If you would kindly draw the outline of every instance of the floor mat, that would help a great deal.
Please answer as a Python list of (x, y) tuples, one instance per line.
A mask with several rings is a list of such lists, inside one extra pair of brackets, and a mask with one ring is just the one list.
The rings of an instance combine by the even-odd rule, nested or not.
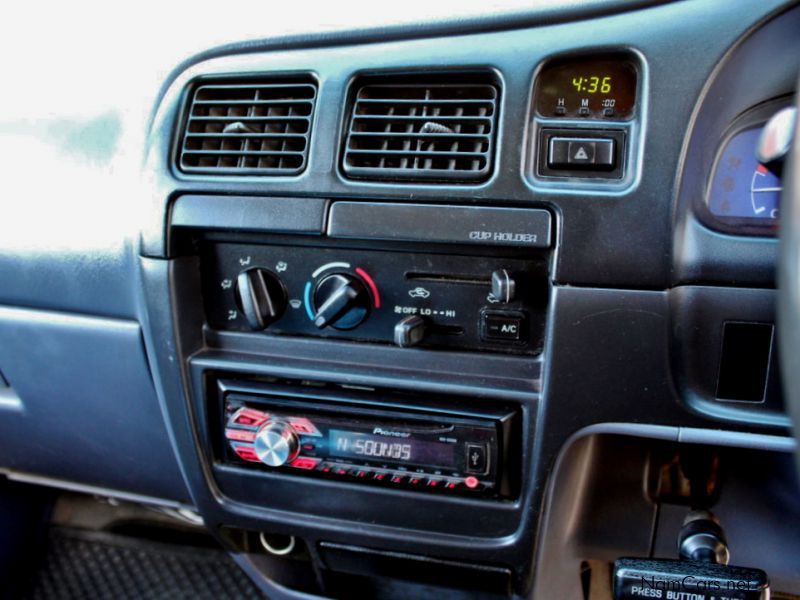
[(250, 580), (224, 551), (207, 548), (196, 548), (142, 540), (125, 536), (72, 529), (54, 528), (50, 531), (46, 554), (22, 598), (35, 600), (116, 599), (260, 599), (265, 598)]

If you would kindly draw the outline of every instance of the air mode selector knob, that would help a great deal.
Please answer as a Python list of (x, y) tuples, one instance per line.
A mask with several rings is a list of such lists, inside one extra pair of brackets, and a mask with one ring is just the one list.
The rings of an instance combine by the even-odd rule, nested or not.
[(268, 270), (260, 268), (252, 268), (240, 273), (237, 279), (237, 302), (250, 327), (255, 330), (262, 330), (281, 317), (287, 306), (287, 295), (284, 287), (278, 276)]
[(336, 273), (327, 276), (318, 282), (313, 295), (313, 300), (316, 311), (313, 323), (320, 329), (330, 326), (339, 330), (349, 330), (354, 328), (366, 319), (371, 301), (370, 295), (364, 282), (356, 276), (345, 273)]
[(297, 456), (299, 443), (297, 435), (290, 423), (280, 420), (274, 420), (263, 426), (257, 433), (254, 444), (256, 454), (263, 464), (272, 467), (279, 467), (291, 461)]

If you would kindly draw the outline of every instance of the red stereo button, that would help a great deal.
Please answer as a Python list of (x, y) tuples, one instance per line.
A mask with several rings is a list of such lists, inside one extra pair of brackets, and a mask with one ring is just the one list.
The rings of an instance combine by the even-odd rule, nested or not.
[(375, 481), (382, 482), (386, 480), (388, 476), (388, 474), (384, 472), (376, 472), (372, 474)]
[(318, 436), (322, 436), (318, 430), (309, 419), (301, 417), (289, 417), (288, 420), (294, 430), (299, 433), (307, 435)]
[(294, 468), (306, 470), (312, 470), (316, 468), (320, 462), (320, 459), (316, 458), (308, 457), (297, 457), (288, 465)]
[(391, 476), (390, 481), (393, 484), (399, 485), (403, 483), (406, 479), (405, 475), (396, 474)]
[(422, 484), (424, 478), (413, 476), (409, 479), (409, 485), (414, 486), (418, 486)]
[(319, 468), (320, 472), (325, 473), (329, 473), (332, 471), (332, 467), (329, 463), (325, 463)]
[(449, 480), (444, 483), (443, 488), (447, 490), (453, 490), (457, 489), (460, 482), (457, 480)]
[(249, 445), (241, 444), (234, 444), (234, 450), (239, 457), (244, 460), (252, 462), (261, 462), (257, 455), (253, 446)]
[(479, 486), (480, 482), (477, 478), (473, 476), (469, 476), (464, 479), (464, 485), (469, 489), (475, 489)]
[(364, 469), (361, 469), (354, 472), (354, 476), (359, 479), (366, 479), (369, 475), (369, 471)]
[(269, 418), (269, 414), (250, 408), (241, 408), (233, 416), (232, 421), (234, 424), (251, 427), (257, 427), (266, 422)]
[(438, 488), (442, 487), (442, 485), (443, 481), (439, 479), (429, 479), (426, 485), (430, 488)]
[(251, 431), (235, 429), (225, 429), (225, 435), (228, 440), (246, 442), (252, 443), (255, 439), (256, 435), (256, 431)]

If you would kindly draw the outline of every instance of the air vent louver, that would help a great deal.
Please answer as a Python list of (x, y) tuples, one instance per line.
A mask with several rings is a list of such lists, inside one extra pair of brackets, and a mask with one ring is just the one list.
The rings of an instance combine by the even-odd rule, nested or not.
[(292, 175), (300, 173), (306, 166), (317, 87), (308, 81), (255, 81), (232, 83), (203, 83), (194, 89), (188, 115), (180, 156), (180, 169), (186, 172), (238, 175)]
[(498, 87), (484, 78), (466, 77), (462, 79), (443, 76), (436, 81), (429, 79), (430, 83), (414, 81), (407, 77), (397, 83), (389, 80), (361, 85), (355, 95), (343, 163), (345, 173), (352, 177), (366, 179), (383, 179), (404, 181), (449, 182), (456, 181), (473, 182), (487, 178), (491, 174), (498, 96)]

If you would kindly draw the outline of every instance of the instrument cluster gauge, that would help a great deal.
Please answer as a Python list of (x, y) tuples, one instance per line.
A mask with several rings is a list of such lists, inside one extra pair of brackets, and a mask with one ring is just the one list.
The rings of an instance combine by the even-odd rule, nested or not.
[(770, 171), (763, 165), (759, 164), (756, 168), (751, 179), (750, 192), (751, 208), (754, 215), (758, 217), (763, 216), (763, 218), (777, 219), (779, 215), (779, 206), (780, 196), (782, 189), (781, 179), (774, 173)]
[(769, 118), (788, 103), (784, 100), (764, 104), (740, 117), (729, 130), (718, 150), (708, 185), (705, 205), (714, 225), (730, 233), (757, 235), (775, 235), (780, 217), (780, 201), (782, 186), (779, 166), (763, 164), (757, 159), (757, 148), (765, 125)]

